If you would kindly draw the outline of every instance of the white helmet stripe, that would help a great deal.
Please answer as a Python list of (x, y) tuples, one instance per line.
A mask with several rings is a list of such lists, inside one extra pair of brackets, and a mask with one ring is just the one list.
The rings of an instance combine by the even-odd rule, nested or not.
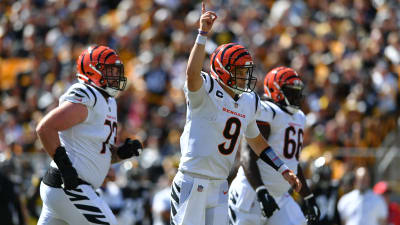
[(272, 97), (268, 87), (267, 85), (264, 89), (267, 91), (268, 98), (269, 96), (271, 98)]
[(229, 74), (232, 74), (227, 70), (226, 69), (218, 59), (217, 57), (216, 60), (217, 62), (223, 70)]
[(284, 94), (280, 87), (276, 82), (275, 80), (274, 82), (273, 82), (275, 87), (281, 92), (284, 98), (286, 104), (289, 106), (290, 104), (288, 100)]
[(94, 70), (101, 75), (103, 74), (98, 70), (94, 67), (96, 66), (93, 66), (90, 62), (89, 67), (90, 67)]

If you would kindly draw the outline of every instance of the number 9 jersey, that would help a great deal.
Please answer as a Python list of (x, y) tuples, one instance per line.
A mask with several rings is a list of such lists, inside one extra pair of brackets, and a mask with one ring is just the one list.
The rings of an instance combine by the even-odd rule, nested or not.
[(185, 85), (184, 89), (187, 102), (187, 114), (185, 127), (181, 137), (180, 142), (182, 156), (180, 162), (179, 170), (205, 176), (211, 179), (226, 179), (233, 164), (240, 141), (243, 134), (249, 138), (255, 138), (259, 133), (255, 119), (260, 110), (260, 102), (258, 97), (254, 92), (241, 94), (240, 98), (234, 99), (223, 89), (217, 81), (208, 74), (202, 72), (203, 84), (201, 88), (195, 92), (190, 92)]
[[(60, 98), (59, 105), (66, 101), (85, 105), (88, 110), (88, 115), (85, 121), (74, 126), (69, 129), (59, 132), (61, 145), (65, 147), (69, 157), (80, 178), (88, 182), (96, 189), (101, 185), (109, 169), (111, 161), (111, 153), (109, 149), (110, 144), (115, 145), (117, 134), (117, 107), (115, 98), (111, 97), (105, 98), (95, 87), (82, 83), (76, 83), (69, 88)], [(55, 163), (51, 162), (51, 167), (57, 167)]]

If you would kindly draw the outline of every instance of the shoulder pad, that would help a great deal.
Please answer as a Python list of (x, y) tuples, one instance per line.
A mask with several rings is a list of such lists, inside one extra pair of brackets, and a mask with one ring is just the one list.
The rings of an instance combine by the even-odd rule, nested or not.
[(70, 102), (83, 104), (89, 107), (93, 107), (96, 105), (97, 101), (97, 97), (95, 91), (96, 91), (94, 88), (84, 84), (80, 83), (75, 83), (77, 84), (72, 85), (68, 90), (60, 99), (62, 101), (70, 101)]

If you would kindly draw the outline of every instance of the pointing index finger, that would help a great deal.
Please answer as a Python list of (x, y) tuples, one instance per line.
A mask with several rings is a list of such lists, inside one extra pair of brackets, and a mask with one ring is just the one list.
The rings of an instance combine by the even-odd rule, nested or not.
[(206, 13), (205, 12), (205, 5), (203, 0), (202, 5), (202, 14)]

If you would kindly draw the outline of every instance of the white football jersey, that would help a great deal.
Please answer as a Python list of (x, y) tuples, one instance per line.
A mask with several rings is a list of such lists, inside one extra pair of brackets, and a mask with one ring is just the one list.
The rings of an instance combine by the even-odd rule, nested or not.
[[(69, 88), (68, 91), (61, 96), (59, 102), (60, 105), (66, 101), (83, 104), (88, 107), (88, 115), (85, 121), (66, 130), (58, 132), (62, 146), (64, 146), (69, 157), (80, 178), (88, 182), (95, 188), (100, 187), (109, 169), (111, 161), (111, 153), (108, 145), (115, 145), (117, 134), (117, 107), (115, 98), (110, 97), (106, 100), (104, 96), (94, 87), (81, 83), (76, 83)], [(53, 161), (50, 165), (57, 167)]]
[(182, 154), (179, 169), (184, 172), (188, 172), (203, 175), (213, 179), (226, 179), (233, 164), (242, 134), (250, 138), (255, 138), (259, 133), (255, 120), (260, 108), (260, 102), (256, 93), (243, 93), (237, 101), (234, 100), (220, 85), (220, 84), (207, 73), (202, 73), (203, 83), (202, 87), (195, 92), (189, 92), (185, 84), (184, 90), (187, 102), (187, 110), (186, 123), (180, 140), (181, 152)]
[[(304, 128), (306, 120), (304, 113), (300, 110), (292, 115), (284, 111), (274, 103), (269, 101), (261, 101), (261, 113), (257, 120), (258, 125), (263, 123), (270, 126), (269, 137), (267, 141), (284, 163), (296, 174), (297, 174), (299, 155), (302, 149), (303, 141)], [(259, 159), (258, 158), (257, 162), (263, 182), (272, 196), (277, 199), (278, 199), (290, 189), (289, 183), (283, 178), (281, 174), (276, 172), (273, 168)], [(246, 178), (242, 166), (239, 169), (237, 178), (242, 180), (245, 184), (249, 185)]]

